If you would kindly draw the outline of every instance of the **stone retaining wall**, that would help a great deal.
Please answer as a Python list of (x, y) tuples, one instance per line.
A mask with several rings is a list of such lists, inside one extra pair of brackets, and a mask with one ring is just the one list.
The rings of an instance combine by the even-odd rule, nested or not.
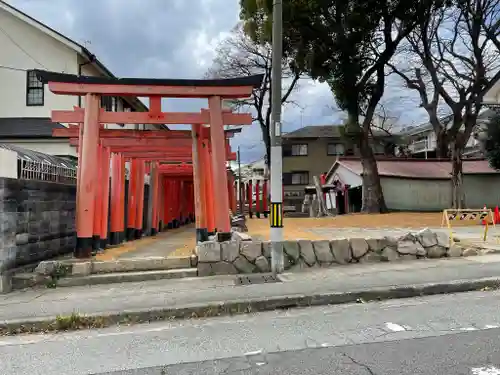
[[(283, 249), (285, 269), (291, 271), (314, 267), (327, 267), (341, 264), (433, 258), (455, 257), (477, 255), (481, 251), (477, 248), (471, 247), (467, 248), (457, 243), (451, 246), (447, 234), (426, 229), (416, 233), (409, 233), (398, 238), (394, 237), (372, 238), (356, 238), (312, 241), (308, 240), (286, 241), (279, 244)], [(196, 247), (196, 251), (198, 258), (198, 276), (204, 276), (226, 274), (269, 272), (271, 253), (270, 242), (232, 240), (234, 241), (219, 243), (213, 241), (205, 242)]]
[(48, 259), (54, 256), (72, 251), (76, 242), (75, 232), (76, 186), (66, 185), (48, 182), (7, 178), (0, 178), (0, 274), (6, 270), (41, 260)]

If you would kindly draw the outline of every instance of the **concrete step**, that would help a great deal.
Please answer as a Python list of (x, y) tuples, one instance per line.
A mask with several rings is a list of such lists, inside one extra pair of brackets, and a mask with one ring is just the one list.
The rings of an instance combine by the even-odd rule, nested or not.
[(88, 285), (107, 284), (129, 282), (136, 282), (156, 280), (167, 279), (173, 279), (197, 276), (197, 268), (186, 268), (182, 269), (159, 270), (135, 272), (121, 272), (113, 273), (93, 274), (86, 276), (74, 276), (62, 278), (58, 280), (56, 286), (59, 287), (66, 287)]
[(17, 290), (34, 287), (38, 285), (42, 285), (50, 282), (50, 277), (39, 275), (33, 272), (20, 272), (12, 275), (12, 290)]

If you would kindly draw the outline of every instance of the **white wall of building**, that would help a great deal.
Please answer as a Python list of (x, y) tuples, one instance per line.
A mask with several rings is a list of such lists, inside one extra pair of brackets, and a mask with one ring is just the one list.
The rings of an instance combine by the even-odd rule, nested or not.
[[(76, 52), (65, 45), (5, 11), (0, 8), (0, 25), (2, 29), (0, 33), (0, 78), (0, 117), (50, 117), (51, 108), (70, 109), (77, 104), (77, 97), (57, 95), (53, 94), (45, 86), (44, 106), (26, 106), (26, 93), (27, 73), (23, 70), (38, 69), (43, 69), (60, 72), (76, 74), (78, 68)], [(7, 69), (14, 68), (19, 70)]]

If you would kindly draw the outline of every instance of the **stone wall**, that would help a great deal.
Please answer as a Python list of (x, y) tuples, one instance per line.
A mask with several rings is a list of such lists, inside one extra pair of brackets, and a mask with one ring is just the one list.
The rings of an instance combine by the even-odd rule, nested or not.
[(72, 186), (40, 181), (0, 178), (0, 273), (10, 269), (72, 251), (76, 240), (75, 231), (76, 187)]
[[(457, 244), (450, 247), (449, 237), (445, 233), (432, 231), (426, 229), (416, 233), (409, 233), (398, 238), (393, 237), (373, 238), (356, 238), (312, 241), (308, 240), (286, 241), (279, 244), (283, 249), (285, 265), (285, 270), (293, 271), (313, 267), (327, 267), (341, 264), (433, 258), (456, 257), (474, 255), (478, 255), (478, 250), (474, 248), (465, 248)], [(196, 248), (198, 259), (198, 276), (205, 276), (223, 274), (269, 272), (271, 253), (270, 242), (232, 240), (234, 241), (219, 243), (211, 241), (203, 243)]]

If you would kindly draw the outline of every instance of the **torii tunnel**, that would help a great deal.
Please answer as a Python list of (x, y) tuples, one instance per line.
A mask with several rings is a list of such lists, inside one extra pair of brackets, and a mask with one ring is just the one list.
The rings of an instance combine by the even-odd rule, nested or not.
[[(262, 85), (262, 75), (220, 80), (188, 80), (88, 77), (37, 70), (37, 77), (48, 85), (50, 92), (61, 95), (85, 96), (85, 108), (75, 107), (73, 111), (52, 111), (52, 121), (70, 124), (68, 128), (54, 130), (52, 136), (70, 138), (71, 145), (77, 147), (78, 158), (76, 224), (77, 240), (74, 257), (88, 259), (96, 248), (138, 238), (143, 235), (143, 220), (147, 219), (153, 235), (164, 229), (195, 221), (197, 241), (206, 241), (213, 232), (221, 242), (230, 238), (230, 212), (236, 210), (236, 194), (233, 174), (228, 172), (227, 160), (235, 160), (236, 154), (231, 151), (229, 141), (235, 130), (224, 130), (224, 125), (249, 125), (253, 122), (250, 114), (233, 113), (222, 108), (222, 99), (250, 98), (253, 89)], [(100, 96), (133, 96), (150, 98), (149, 112), (108, 112), (100, 108)], [(162, 112), (161, 98), (207, 98), (209, 108), (192, 113)], [(149, 130), (105, 129), (104, 124), (184, 124), (191, 125), (191, 130)], [(144, 210), (145, 178), (149, 178), (148, 211)], [(129, 162), (127, 184), (126, 171), (126, 162)]]

